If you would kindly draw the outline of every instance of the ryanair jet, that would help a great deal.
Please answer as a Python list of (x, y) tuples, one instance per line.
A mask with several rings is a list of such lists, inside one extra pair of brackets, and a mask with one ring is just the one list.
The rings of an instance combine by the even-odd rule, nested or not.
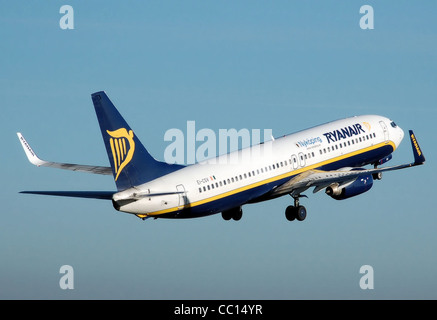
[[(225, 220), (240, 220), (242, 216), (242, 205), (269, 200), (285, 195), (290, 195), (294, 202), (286, 208), (285, 215), (288, 220), (305, 220), (307, 213), (305, 207), (299, 203), (306, 190), (313, 187), (313, 194), (325, 189), (326, 194), (337, 200), (347, 199), (368, 191), (376, 180), (381, 180), (383, 172), (413, 167), (424, 164), (425, 159), (413, 131), (409, 133), (415, 162), (392, 166), (378, 167), (390, 159), (404, 137), (404, 132), (393, 120), (377, 115), (362, 115), (334, 121), (304, 130), (188, 166), (167, 163), (155, 160), (146, 149), (104, 92), (92, 93), (92, 98), (111, 167), (93, 166), (44, 161), (38, 157), (21, 133), (16, 133), (29, 160), (34, 165), (114, 176), (117, 191), (21, 191), (25, 193), (111, 200), (116, 210), (133, 214), (140, 218), (194, 218), (220, 213)], [(231, 158), (246, 159), (229, 164)], [(260, 156), (260, 147), (266, 156)]]

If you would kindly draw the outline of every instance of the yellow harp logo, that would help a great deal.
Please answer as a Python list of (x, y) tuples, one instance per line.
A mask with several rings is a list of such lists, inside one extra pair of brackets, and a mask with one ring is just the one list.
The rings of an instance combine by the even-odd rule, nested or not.
[(134, 153), (135, 147), (135, 143), (133, 139), (134, 135), (132, 129), (128, 132), (124, 127), (114, 131), (106, 131), (111, 136), (110, 140), (110, 144), (113, 156), (115, 173), (116, 173), (115, 182), (118, 178), (121, 172), (125, 167), (132, 159)]
[(366, 122), (363, 122), (364, 125), (367, 129), (369, 132), (371, 130), (371, 126), (370, 123)]

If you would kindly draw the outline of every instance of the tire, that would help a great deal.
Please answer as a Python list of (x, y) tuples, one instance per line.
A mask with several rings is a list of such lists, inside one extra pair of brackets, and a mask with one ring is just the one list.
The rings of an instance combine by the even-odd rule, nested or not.
[(232, 216), (230, 211), (223, 211), (222, 214), (222, 218), (227, 221), (228, 219), (229, 221), (232, 217)]
[(288, 221), (294, 221), (296, 217), (296, 208), (293, 206), (288, 206), (285, 211), (285, 216)]
[(372, 174), (373, 179), (376, 180), (381, 180), (382, 178), (382, 172), (380, 172)]
[(298, 221), (302, 221), (305, 220), (307, 214), (306, 209), (304, 206), (299, 206), (297, 209), (296, 214), (296, 218)]
[(242, 209), (240, 208), (237, 209), (236, 208), (234, 212), (233, 210), (233, 214), (232, 219), (236, 221), (239, 221), (242, 217)]

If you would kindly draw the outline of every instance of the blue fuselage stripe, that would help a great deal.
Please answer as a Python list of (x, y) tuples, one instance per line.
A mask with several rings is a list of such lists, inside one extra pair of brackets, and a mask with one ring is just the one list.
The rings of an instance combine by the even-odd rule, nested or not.
[[(261, 185), (221, 198), (192, 207), (185, 208), (181, 210), (165, 214), (159, 215), (160, 218), (190, 218), (206, 216), (227, 210), (237, 207), (264, 195), (275, 187), (288, 181), (296, 175), (292, 175)], [(358, 167), (374, 163), (379, 160), (392, 153), (394, 150), (391, 145), (387, 145), (371, 150), (329, 163), (313, 169), (328, 171), (331, 170), (335, 170), (346, 167)]]

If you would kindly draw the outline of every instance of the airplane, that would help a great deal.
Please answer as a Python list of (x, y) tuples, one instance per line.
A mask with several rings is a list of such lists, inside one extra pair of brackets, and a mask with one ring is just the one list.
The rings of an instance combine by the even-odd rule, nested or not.
[[(380, 115), (361, 115), (333, 121), (228, 153), (190, 165), (170, 164), (153, 158), (121, 115), (103, 90), (91, 95), (109, 160), (111, 166), (94, 166), (45, 161), (38, 157), (20, 132), (16, 133), (28, 159), (34, 165), (113, 176), (117, 191), (21, 191), (21, 193), (111, 200), (115, 210), (132, 214), (144, 220), (148, 218), (195, 218), (220, 213), (225, 220), (240, 220), (242, 216), (242, 206), (289, 195), (293, 198), (293, 203), (285, 209), (285, 219), (302, 221), (307, 217), (307, 209), (299, 202), (307, 189), (313, 188), (313, 194), (325, 189), (327, 195), (337, 200), (347, 199), (369, 191), (375, 180), (381, 180), (383, 172), (413, 167), (424, 164), (425, 158), (412, 129), (409, 133), (415, 162), (385, 167), (378, 167), (390, 160), (403, 139), (404, 131), (393, 121)], [(270, 151), (264, 158), (254, 148), (263, 148)], [(232, 157), (245, 159), (232, 164), (227, 161)], [(374, 167), (365, 169), (366, 164)]]

